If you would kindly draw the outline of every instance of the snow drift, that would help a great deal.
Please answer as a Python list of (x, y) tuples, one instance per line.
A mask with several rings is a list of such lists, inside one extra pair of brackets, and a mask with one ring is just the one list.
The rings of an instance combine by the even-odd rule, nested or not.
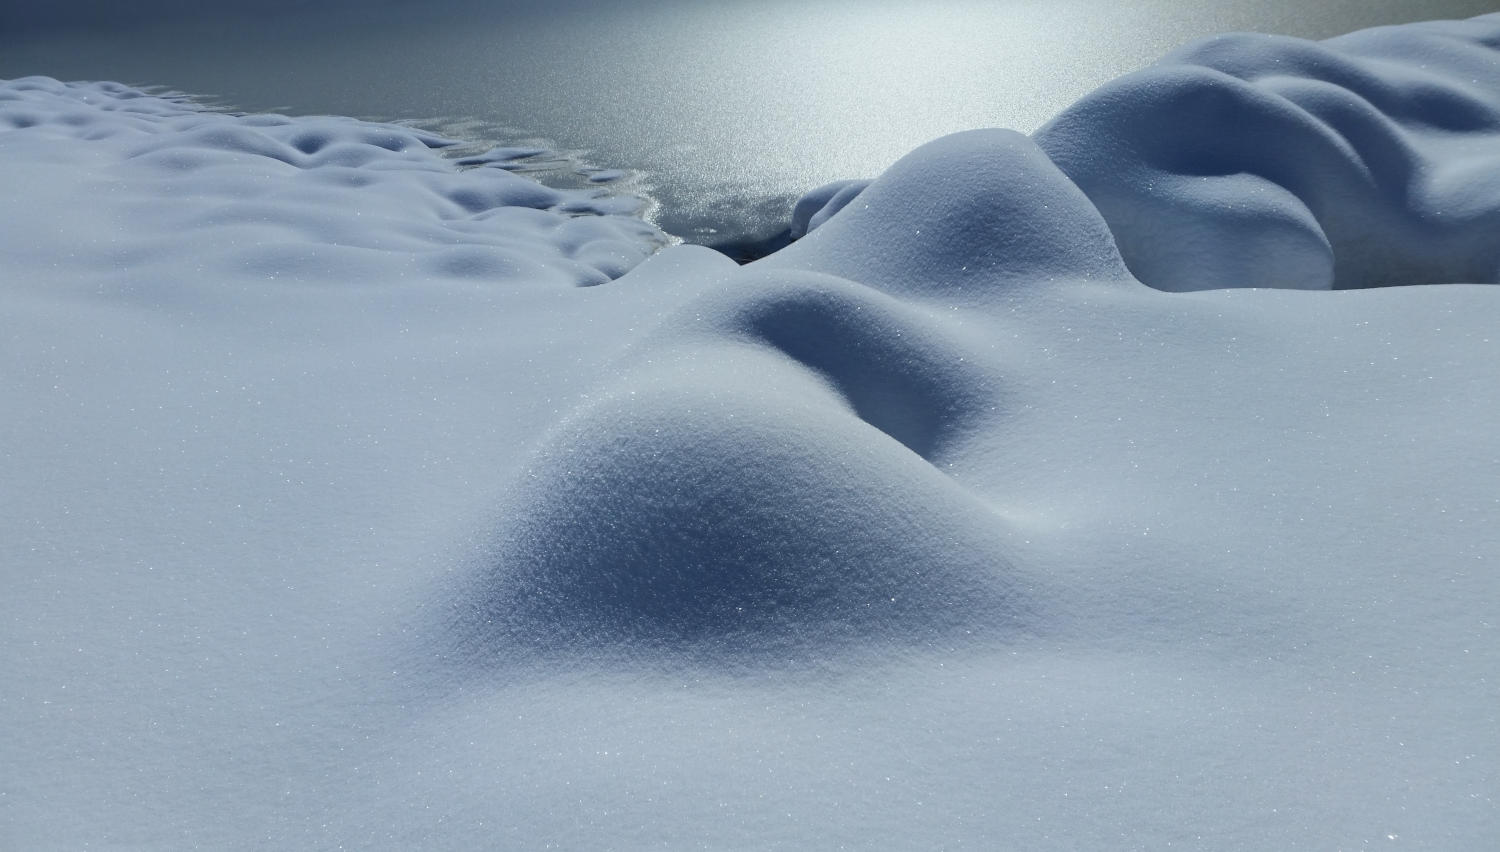
[(796, 206), (793, 229), (809, 235), (742, 274), (737, 287), (695, 300), (639, 347), (630, 369), (569, 420), (529, 470), (484, 587), (465, 596), (482, 604), (474, 622), (534, 637), (558, 630), (570, 640), (626, 636), (654, 643), (826, 641), (829, 636), (899, 633), (929, 643), (955, 627), (967, 636), (1022, 629), (1023, 588), (1038, 589), (1006, 551), (1015, 528), (1002, 508), (1007, 491), (967, 488), (954, 474), (984, 469), (985, 446), (1008, 443), (1003, 411), (1016, 397), (989, 337), (963, 331), (1042, 304), (1073, 315), (1088, 297), (1129, 304), (1146, 298), (1138, 281), (1169, 291), (1253, 287), (1320, 289), (1401, 283), (1500, 282), (1500, 17), (1354, 34), (1325, 45), (1253, 34), (1214, 39), (1094, 93), (1029, 139), (1006, 130), (971, 131), (914, 150), (873, 183), (846, 181), (818, 189)]
[[(1133, 275), (1148, 285), (1170, 291), (1236, 287), (1332, 289), (1462, 281), (1492, 283), (1500, 279), (1500, 219), (1493, 200), (1500, 192), (1500, 148), (1493, 139), (1500, 130), (1500, 71), (1493, 59), (1500, 31), (1477, 20), (1374, 29), (1320, 42), (1250, 33), (1219, 36), (1183, 49), (1148, 68), (1103, 86), (1036, 132), (1036, 143), (1102, 212)], [(840, 181), (803, 196), (792, 219), (795, 237), (815, 228), (859, 194), (868, 181)]]
[(1320, 43), (1263, 35), (1227, 35), (1186, 48), (1149, 69), (1102, 87), (1037, 132), (1038, 142), (1104, 213), (1133, 272), (1144, 282), (1168, 291), (1238, 286), (1320, 289), (1465, 281), (1492, 283), (1500, 279), (1500, 212), (1493, 201), (1500, 193), (1500, 100), (1500, 68), (1494, 61), (1500, 30), (1491, 19), (1464, 23), (1441, 22), (1365, 31)]
[(337, 119), (223, 115), (119, 86), (29, 79), (0, 84), (1, 312), (0, 553), (8, 590), (0, 599), (0, 846), (694, 847), (1339, 848), (1373, 845), (1486, 850), (1500, 834), (1496, 600), (1500, 463), (1494, 163), (1500, 152), (1500, 15), (1307, 42), (1241, 35), (1207, 42), (1090, 96), (1034, 136), (980, 129), (925, 144), (876, 179), (813, 192), (794, 214), (804, 238), (747, 268), (701, 247), (674, 246), (604, 190), (553, 190), (503, 170), (504, 151), (465, 164), (440, 155), (442, 140), (403, 128)]

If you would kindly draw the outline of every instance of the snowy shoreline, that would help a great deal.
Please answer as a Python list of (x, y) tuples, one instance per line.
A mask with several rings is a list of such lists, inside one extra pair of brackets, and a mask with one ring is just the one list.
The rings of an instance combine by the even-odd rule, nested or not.
[(1199, 43), (1089, 95), (1033, 135), (978, 129), (926, 143), (873, 180), (814, 191), (794, 217), (805, 237), (745, 267), (701, 246), (675, 245), (622, 196), (587, 186), (552, 189), (507, 168), (523, 151), (445, 159), (437, 135), (348, 119), (224, 114), (106, 82), (0, 81), (0, 402), (0, 560), (8, 593), (0, 598), (0, 846), (192, 848), (883, 848), (1489, 848), (1500, 835), (1500, 652), (1492, 606), (1500, 593), (1500, 238), (1500, 14), (1358, 32), (1323, 42), (1237, 34)]

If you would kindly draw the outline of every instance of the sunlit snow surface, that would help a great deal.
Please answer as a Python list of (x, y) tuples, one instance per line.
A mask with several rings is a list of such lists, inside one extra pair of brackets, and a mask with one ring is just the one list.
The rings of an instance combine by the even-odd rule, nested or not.
[(1494, 607), (1500, 588), (1500, 369), (1500, 15), (1369, 32), (1321, 43), (1239, 36), (1206, 42), (1099, 90), (1032, 136), (979, 130), (930, 142), (874, 181), (817, 192), (797, 214), (805, 239), (744, 269), (705, 249), (663, 243), (617, 196), (545, 188), (503, 170), (440, 158), (420, 132), (342, 120), (219, 115), (112, 85), (19, 80), (0, 87), (0, 284), (4, 285), (0, 639), (0, 846), (519, 848), (1492, 848), (1500, 834), (1500, 670)]

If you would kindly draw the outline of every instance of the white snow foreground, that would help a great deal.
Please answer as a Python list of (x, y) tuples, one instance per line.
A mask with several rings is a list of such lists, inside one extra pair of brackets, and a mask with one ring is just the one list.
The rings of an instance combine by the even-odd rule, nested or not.
[[(381, 145), (370, 126), (326, 120), (211, 119), (111, 87), (15, 81), (0, 92), (0, 235), (4, 406), (0, 624), (0, 845), (13, 847), (762, 848), (1492, 848), (1500, 834), (1500, 654), (1493, 606), (1500, 589), (1499, 275), (1500, 15), (1358, 33), (1322, 44), (1229, 36), (1102, 89), (1035, 135), (976, 130), (924, 145), (869, 185), (831, 188), (799, 212), (809, 236), (746, 269), (702, 248), (669, 247), (606, 287), (569, 288), (614, 273), (555, 235), (577, 226), (643, 253), (660, 237), (623, 216), (563, 217), (504, 180), (487, 196), (416, 144)], [(148, 107), (107, 118), (80, 96)], [(354, 149), (326, 181), (304, 165)]]

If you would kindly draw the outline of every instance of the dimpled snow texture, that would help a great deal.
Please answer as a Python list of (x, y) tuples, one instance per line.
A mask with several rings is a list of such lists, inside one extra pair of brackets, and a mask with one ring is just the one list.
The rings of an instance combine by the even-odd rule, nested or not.
[(206, 265), (233, 274), (248, 268), (261, 270), (266, 278), (307, 281), (379, 279), (394, 267), (415, 275), (521, 284), (594, 285), (618, 278), (668, 239), (636, 216), (620, 213), (620, 201), (601, 190), (559, 190), (494, 167), (461, 170), (433, 152), (452, 143), (420, 130), (334, 117), (239, 116), (202, 109), (179, 98), (156, 97), (115, 83), (66, 83), (36, 76), (0, 84), (0, 142), (11, 157), (53, 148), (52, 160), (74, 150), (91, 152), (105, 192), (132, 197), (127, 225), (140, 237), (131, 252), (161, 261), (214, 246)]

